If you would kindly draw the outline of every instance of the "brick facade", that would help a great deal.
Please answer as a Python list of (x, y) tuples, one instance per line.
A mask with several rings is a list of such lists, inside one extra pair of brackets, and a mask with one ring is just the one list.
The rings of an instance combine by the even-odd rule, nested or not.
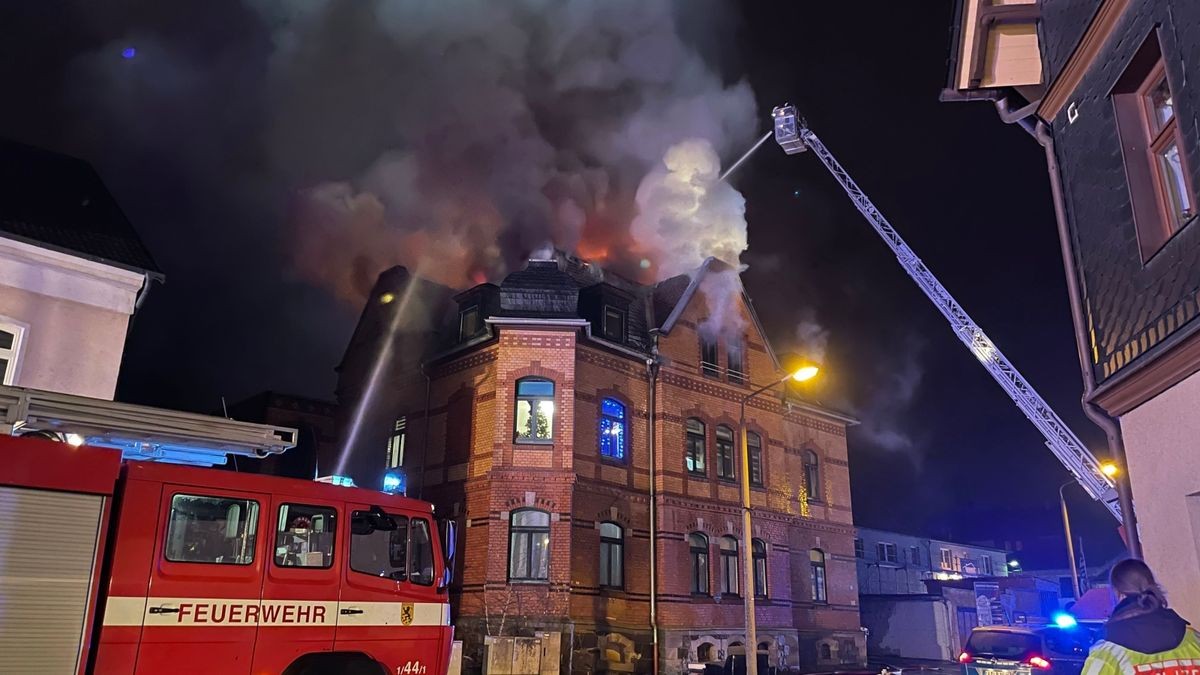
[[(379, 348), (363, 334), (365, 327), (386, 325), (371, 315), (387, 309), (370, 303), (342, 366), (339, 395), (344, 435), (355, 434), (345, 465), (362, 486), (381, 481), (387, 435), (396, 416), (407, 420), (405, 472), (409, 474), (409, 493), (435, 502), (441, 515), (459, 520), (462, 548), (451, 595), (456, 623), (470, 655), (483, 635), (547, 629), (574, 636), (573, 650), (564, 650), (564, 661), (585, 672), (604, 667), (650, 672), (653, 651), (651, 627), (651, 479), (656, 487), (658, 586), (656, 594), (661, 673), (680, 673), (703, 657), (722, 658), (731, 643), (743, 641), (744, 608), (740, 597), (719, 594), (720, 536), (741, 536), (738, 484), (715, 477), (715, 429), (719, 424), (737, 430), (742, 396), (782, 375), (750, 311), (743, 305), (746, 385), (701, 374), (697, 330), (706, 303), (694, 297), (670, 331), (656, 335), (658, 362), (654, 386), (655, 410), (650, 411), (652, 353), (591, 338), (597, 328), (577, 318), (536, 322), (493, 315), (489, 336), (418, 363), (391, 355), (367, 407), (359, 406)], [(865, 660), (865, 643), (859, 621), (845, 428), (850, 418), (770, 391), (755, 398), (747, 408), (747, 427), (762, 437), (764, 486), (753, 488), (754, 533), (767, 544), (767, 597), (758, 599), (758, 636), (777, 665), (806, 669)], [(523, 508), (549, 513), (549, 578), (537, 583), (509, 583), (510, 517)], [(553, 441), (535, 444), (515, 441), (516, 382), (529, 375), (554, 381)], [(622, 403), (626, 413), (624, 461), (599, 456), (600, 404), (607, 397)], [(615, 588), (600, 586), (601, 523), (614, 523), (622, 529), (624, 583)], [(693, 416), (706, 424), (708, 475), (694, 478), (685, 471), (685, 420)], [(688, 535), (701, 532), (709, 541), (709, 595), (692, 595)], [(814, 603), (810, 551), (824, 555), (827, 601)], [(803, 456), (810, 449), (819, 458), (820, 494), (805, 494)], [(422, 330), (402, 329), (394, 340), (397, 351), (415, 343)], [(380, 282), (415, 284), (404, 274)], [(650, 438), (656, 447), (655, 466), (651, 467)], [(720, 342), (720, 360), (725, 363), (726, 341)]]

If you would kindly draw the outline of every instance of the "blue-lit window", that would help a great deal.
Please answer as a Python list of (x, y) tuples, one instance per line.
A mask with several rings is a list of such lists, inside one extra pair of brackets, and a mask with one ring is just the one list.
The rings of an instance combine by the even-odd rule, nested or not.
[(624, 461), (626, 457), (627, 430), (626, 421), (626, 410), (623, 404), (613, 398), (604, 398), (601, 402), (601, 412), (599, 426), (599, 442), (600, 456), (608, 458)]
[(554, 398), (555, 392), (554, 382), (540, 378), (523, 378), (517, 381), (515, 425), (515, 434), (518, 441), (525, 442), (550, 442), (553, 437)]

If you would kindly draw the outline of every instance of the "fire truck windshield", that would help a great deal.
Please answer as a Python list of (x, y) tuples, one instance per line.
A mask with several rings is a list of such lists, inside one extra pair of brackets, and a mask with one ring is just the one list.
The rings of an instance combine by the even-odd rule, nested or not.
[[(432, 585), (434, 581), (433, 551), (431, 541), (429, 521), (423, 518), (359, 511), (355, 511), (352, 515), (350, 554), (350, 566), (352, 570), (360, 573), (423, 585)], [(378, 528), (377, 524), (385, 524), (388, 529)]]

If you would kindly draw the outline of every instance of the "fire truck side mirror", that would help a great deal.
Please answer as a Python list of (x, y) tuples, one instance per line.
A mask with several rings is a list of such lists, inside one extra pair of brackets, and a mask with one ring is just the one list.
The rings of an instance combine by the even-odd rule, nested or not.
[(455, 521), (450, 519), (442, 519), (439, 523), (439, 529), (442, 539), (441, 543), (444, 559), (444, 567), (442, 577), (438, 585), (438, 590), (443, 591), (450, 585), (453, 575), (457, 543), (457, 526)]

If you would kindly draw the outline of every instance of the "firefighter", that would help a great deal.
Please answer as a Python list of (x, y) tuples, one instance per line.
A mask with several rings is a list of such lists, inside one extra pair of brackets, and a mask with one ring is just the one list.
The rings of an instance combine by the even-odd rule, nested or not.
[(1105, 627), (1105, 638), (1093, 645), (1081, 675), (1168, 675), (1179, 671), (1180, 660), (1200, 660), (1200, 634), (1191, 628), (1189, 623), (1168, 607), (1165, 595), (1148, 566), (1140, 560), (1128, 559), (1117, 564), (1111, 572), (1111, 586), (1119, 601)]

